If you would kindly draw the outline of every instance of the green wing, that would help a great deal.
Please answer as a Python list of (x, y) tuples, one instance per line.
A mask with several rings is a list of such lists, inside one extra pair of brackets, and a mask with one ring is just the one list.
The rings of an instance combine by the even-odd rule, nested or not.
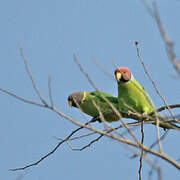
[[(146, 90), (145, 90), (134, 78), (128, 82), (124, 83), (119, 83), (118, 88), (118, 93), (119, 109), (126, 111), (126, 112), (130, 110), (135, 112), (148, 114), (152, 113), (155, 109), (155, 106)], [(180, 127), (175, 125), (174, 123), (166, 122), (166, 119), (158, 115), (159, 122), (159, 126), (165, 129), (173, 129), (180, 130)], [(153, 118), (155, 118), (155, 115), (153, 115)], [(157, 123), (152, 123), (155, 124)]]
[(119, 83), (118, 88), (118, 92), (119, 108), (120, 108), (125, 111), (129, 111), (128, 110), (140, 113), (144, 113), (148, 114), (154, 111), (155, 107), (150, 97), (145, 89), (134, 79), (131, 80), (125, 83)]

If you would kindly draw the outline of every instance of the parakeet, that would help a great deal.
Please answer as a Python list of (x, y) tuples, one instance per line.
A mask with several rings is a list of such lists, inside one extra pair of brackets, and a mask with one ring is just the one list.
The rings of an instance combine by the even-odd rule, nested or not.
[[(102, 96), (106, 98), (117, 110), (118, 106), (118, 98), (104, 92), (99, 92), (101, 93), (94, 91), (95, 92), (91, 92), (79, 91), (81, 92), (76, 92), (71, 94), (68, 98), (68, 101), (69, 105), (74, 107), (79, 108), (85, 113), (93, 117), (97, 117), (99, 114), (98, 108), (95, 106), (97, 105), (104, 116), (104, 119), (109, 122), (115, 121), (119, 120), (119, 117), (115, 114), (110, 106), (102, 97)], [(108, 113), (108, 112), (112, 112), (113, 113)]]
[[(147, 115), (155, 111), (155, 106), (146, 90), (140, 84), (133, 76), (130, 70), (126, 67), (120, 67), (115, 70), (115, 75), (118, 85), (118, 98), (119, 108), (124, 111), (128, 112), (129, 111), (136, 112), (142, 114), (147, 114)], [(164, 117), (163, 119), (160, 115), (158, 115), (159, 121), (160, 119), (160, 123), (159, 125), (164, 128), (173, 129), (179, 129), (180, 131), (180, 127), (179, 127), (174, 124), (163, 121)]]

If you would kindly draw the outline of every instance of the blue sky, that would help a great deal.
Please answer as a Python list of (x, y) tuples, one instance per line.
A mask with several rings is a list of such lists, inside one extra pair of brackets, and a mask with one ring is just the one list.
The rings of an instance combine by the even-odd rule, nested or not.
[[(110, 1), (98, 0), (56, 0), (52, 1), (40, 0), (23, 1), (19, 0), (13, 1), (0, 1), (0, 20), (1, 24), (0, 33), (0, 74), (1, 87), (9, 90), (28, 99), (39, 101), (37, 96), (25, 71), (18, 47), (20, 43), (29, 62), (33, 74), (44, 97), (48, 98), (48, 76), (52, 77), (52, 88), (55, 105), (63, 112), (83, 122), (85, 121), (82, 115), (78, 110), (70, 108), (67, 104), (68, 95), (76, 91), (93, 91), (92, 87), (73, 61), (74, 52), (83, 66), (99, 89), (117, 96), (117, 86), (116, 81), (111, 79), (94, 64), (95, 59), (110, 73), (114, 72), (114, 63), (120, 66), (127, 66), (133, 71), (135, 77), (148, 91), (156, 105), (160, 107), (163, 103), (145, 74), (142, 66), (137, 57), (134, 41), (139, 41), (142, 56), (152, 77), (156, 82), (159, 89), (169, 104), (179, 103), (180, 95), (180, 88), (176, 73), (167, 57), (163, 43), (155, 23), (140, 2), (128, 0), (124, 1), (114, 0)], [(82, 152), (74, 152), (65, 144), (55, 153), (37, 166), (24, 171), (14, 172), (9, 172), (8, 169), (23, 166), (39, 159), (56, 145), (57, 141), (54, 136), (63, 138), (77, 127), (49, 110), (22, 103), (0, 92), (1, 117), (0, 134), (0, 150), (1, 168), (0, 179), (15, 180), (23, 176), (22, 180), (57, 179), (134, 179), (138, 178), (139, 159), (129, 159), (132, 155), (125, 146), (107, 138), (101, 140)], [(158, 5), (162, 20), (169, 35), (175, 43), (176, 54), (180, 57), (178, 50), (180, 46), (180, 26), (177, 22), (180, 17), (180, 1), (160, 0)], [(171, 130), (163, 143), (163, 151), (175, 159), (179, 159), (179, 133)], [(172, 166), (160, 159), (154, 158), (163, 170), (163, 179), (177, 179), (180, 173)], [(155, 128), (151, 126), (145, 126), (145, 144), (150, 145), (156, 139)], [(144, 179), (147, 179), (150, 167), (144, 162), (143, 171)], [(88, 143), (89, 138), (73, 143), (74, 146), (81, 146)], [(158, 178), (154, 172), (152, 179)], [(139, 135), (140, 128), (134, 132)], [(177, 109), (174, 113), (180, 113)]]

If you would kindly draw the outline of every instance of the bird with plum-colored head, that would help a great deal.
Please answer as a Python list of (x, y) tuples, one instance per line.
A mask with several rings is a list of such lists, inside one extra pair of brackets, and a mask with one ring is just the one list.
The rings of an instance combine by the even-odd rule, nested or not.
[(149, 95), (146, 90), (142, 87), (138, 81), (136, 81), (132, 74), (132, 73), (129, 68), (125, 67), (120, 67), (115, 70), (115, 75), (118, 85), (118, 98), (121, 103), (119, 104), (123, 104), (125, 110), (131, 108), (131, 111), (134, 111), (140, 113), (149, 114), (155, 110), (155, 107)]
[[(144, 88), (134, 77), (130, 69), (126, 67), (118, 67), (115, 71), (115, 77), (118, 84), (118, 97), (119, 109), (123, 110), (127, 112), (130, 111), (142, 114), (151, 114), (154, 110), (155, 112), (155, 106), (147, 91)], [(159, 115), (158, 114), (159, 121), (160, 119), (160, 123), (159, 125), (164, 128), (173, 129), (180, 129), (180, 127), (179, 127), (172, 123), (166, 122), (165, 123), (165, 118), (163, 118)]]

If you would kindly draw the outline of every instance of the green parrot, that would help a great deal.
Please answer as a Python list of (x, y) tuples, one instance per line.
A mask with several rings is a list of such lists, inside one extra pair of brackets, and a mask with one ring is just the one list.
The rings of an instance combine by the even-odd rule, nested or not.
[(110, 106), (102, 97), (102, 96), (106, 98), (117, 110), (118, 106), (118, 98), (104, 92), (96, 92), (98, 91), (91, 92), (79, 91), (81, 92), (76, 92), (71, 94), (68, 98), (68, 104), (72, 107), (81, 108), (82, 111), (87, 114), (93, 117), (94, 118), (99, 116), (99, 112), (97, 107), (95, 106), (97, 105), (104, 116), (104, 119), (108, 122), (118, 121), (119, 119), (119, 117), (115, 114)]
[[(140, 84), (133, 76), (130, 70), (126, 67), (120, 67), (115, 70), (115, 75), (118, 85), (118, 100), (119, 106), (118, 108), (122, 110), (127, 112), (130, 111), (148, 115), (155, 111), (155, 106), (146, 90)], [(179, 127), (174, 124), (169, 122), (165, 122), (165, 118), (164, 118), (159, 115), (158, 116), (158, 117), (160, 121), (159, 126), (164, 128), (165, 129), (176, 129), (180, 130), (180, 127)]]

